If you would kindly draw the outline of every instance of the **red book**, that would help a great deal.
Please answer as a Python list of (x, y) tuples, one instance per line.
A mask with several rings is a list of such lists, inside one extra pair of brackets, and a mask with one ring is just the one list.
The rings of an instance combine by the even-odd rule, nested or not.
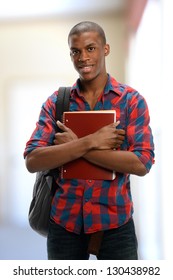
[[(68, 127), (80, 138), (93, 133), (104, 126), (108, 125), (116, 121), (116, 110), (100, 110), (98, 111), (81, 111), (63, 112), (63, 123)], [(115, 178), (115, 172), (98, 166), (91, 163), (81, 157), (81, 158), (72, 161), (64, 165), (63, 166), (61, 172), (61, 177), (67, 179), (79, 179), (112, 180)]]

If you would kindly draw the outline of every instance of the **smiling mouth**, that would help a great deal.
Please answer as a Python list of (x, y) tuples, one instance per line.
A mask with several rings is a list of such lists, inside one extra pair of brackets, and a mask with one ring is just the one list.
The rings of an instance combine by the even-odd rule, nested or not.
[(85, 65), (83, 66), (79, 66), (80, 72), (85, 73), (90, 73), (93, 67), (93, 65)]

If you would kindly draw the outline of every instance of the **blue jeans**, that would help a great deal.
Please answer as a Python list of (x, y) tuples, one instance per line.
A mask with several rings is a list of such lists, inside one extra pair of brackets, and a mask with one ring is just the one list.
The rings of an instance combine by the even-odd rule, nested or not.
[[(89, 254), (87, 253), (87, 249), (90, 236), (89, 234), (86, 234), (82, 231), (80, 235), (70, 232), (58, 225), (53, 222), (50, 222), (50, 226), (47, 241), (48, 260), (89, 260)], [(133, 219), (130, 219), (126, 224), (116, 229), (106, 230), (104, 233), (99, 253), (96, 259), (103, 260), (138, 260), (137, 249), (137, 241)]]

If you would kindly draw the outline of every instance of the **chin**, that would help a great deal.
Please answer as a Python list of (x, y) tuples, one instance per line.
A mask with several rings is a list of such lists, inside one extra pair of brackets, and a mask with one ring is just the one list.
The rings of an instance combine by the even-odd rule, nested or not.
[(92, 81), (97, 78), (97, 76), (89, 75), (79, 75), (80, 79), (83, 81), (89, 81), (87, 82)]

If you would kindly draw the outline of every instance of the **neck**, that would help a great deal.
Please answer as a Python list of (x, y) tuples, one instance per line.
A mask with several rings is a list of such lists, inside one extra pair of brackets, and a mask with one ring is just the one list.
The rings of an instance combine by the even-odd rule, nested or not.
[(92, 80), (88, 81), (80, 79), (81, 92), (85, 95), (89, 94), (98, 95), (102, 93), (106, 85), (108, 78), (108, 76), (106, 72), (105, 75), (100, 76)]
[(91, 110), (93, 110), (97, 102), (100, 95), (102, 94), (107, 82), (108, 78), (107, 74), (103, 76), (102, 76), (100, 80), (100, 77), (91, 81), (86, 81), (80, 80), (80, 92), (83, 96), (90, 106)]

